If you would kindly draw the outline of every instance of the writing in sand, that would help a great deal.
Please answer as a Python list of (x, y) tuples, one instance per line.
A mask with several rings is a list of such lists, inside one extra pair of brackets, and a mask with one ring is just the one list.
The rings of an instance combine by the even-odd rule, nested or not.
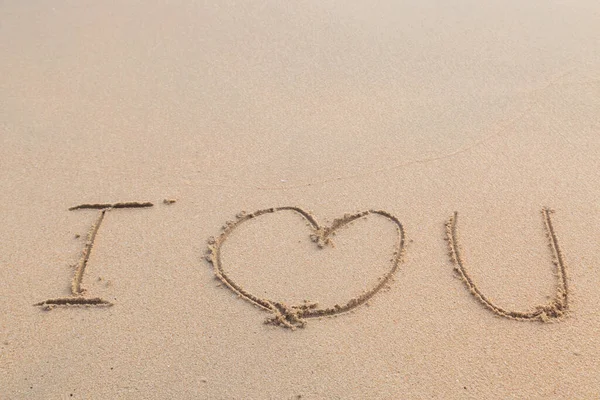
[[(236, 215), (236, 221), (229, 221), (223, 226), (219, 236), (208, 238), (208, 247), (205, 257), (206, 261), (212, 266), (215, 277), (226, 287), (244, 300), (258, 308), (271, 313), (264, 323), (295, 329), (306, 325), (306, 320), (310, 318), (330, 316), (348, 312), (361, 306), (390, 284), (392, 278), (402, 262), (405, 249), (405, 231), (402, 223), (394, 215), (382, 210), (369, 210), (343, 216), (334, 220), (330, 226), (322, 226), (311, 213), (294, 206), (286, 206), (264, 209), (250, 213), (242, 212)], [(291, 211), (304, 219), (309, 230), (309, 237), (319, 249), (331, 245), (331, 236), (354, 221), (371, 216), (382, 218), (394, 226), (396, 233), (393, 252), (389, 267), (373, 286), (364, 288), (361, 294), (346, 301), (327, 307), (320, 307), (318, 303), (305, 301), (300, 304), (289, 304), (273, 299), (268, 299), (250, 292), (229, 276), (221, 256), (221, 249), (232, 233), (248, 221), (265, 215)], [(445, 224), (449, 258), (468, 291), (481, 305), (497, 316), (522, 321), (539, 321), (543, 322), (558, 321), (566, 316), (569, 304), (569, 289), (567, 283), (567, 272), (563, 256), (551, 218), (553, 210), (543, 207), (541, 214), (544, 228), (548, 241), (556, 282), (556, 290), (553, 296), (547, 303), (536, 305), (525, 311), (514, 311), (499, 306), (490, 300), (479, 288), (467, 270), (458, 237), (457, 219), (459, 213), (454, 213)], [(68, 210), (97, 210), (97, 216), (89, 231), (71, 282), (71, 292), (69, 296), (50, 299), (34, 304), (46, 310), (50, 310), (57, 306), (96, 307), (111, 307), (113, 303), (99, 297), (88, 296), (82, 285), (84, 274), (101, 225), (108, 214), (120, 209), (140, 209), (152, 207), (151, 202), (124, 202), (108, 204), (83, 204), (72, 207)], [(172, 204), (175, 200), (165, 200), (165, 204)]]

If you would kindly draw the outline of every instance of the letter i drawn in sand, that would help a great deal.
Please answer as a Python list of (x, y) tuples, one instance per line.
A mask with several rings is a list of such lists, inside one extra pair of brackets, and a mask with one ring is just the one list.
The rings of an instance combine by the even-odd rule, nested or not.
[(110, 306), (114, 305), (110, 302), (98, 297), (84, 297), (85, 291), (82, 286), (83, 276), (93, 248), (95, 239), (107, 212), (114, 209), (129, 208), (143, 208), (152, 207), (154, 204), (147, 202), (143, 203), (137, 202), (122, 202), (124, 203), (104, 204), (106, 203), (94, 204), (83, 204), (69, 208), (70, 211), (76, 210), (89, 209), (99, 210), (97, 218), (88, 233), (86, 243), (76, 267), (74, 275), (71, 284), (71, 296), (59, 298), (50, 299), (34, 304), (36, 306), (40, 306), (49, 311), (56, 306)]
[(446, 240), (448, 241), (450, 258), (461, 278), (472, 295), (484, 306), (496, 315), (514, 320), (551, 322), (559, 320), (565, 316), (568, 311), (568, 304), (569, 290), (567, 282), (567, 270), (552, 222), (551, 215), (554, 211), (548, 208), (543, 208), (541, 213), (543, 218), (546, 234), (553, 258), (553, 263), (556, 268), (557, 286), (554, 298), (548, 303), (535, 306), (530, 311), (515, 311), (507, 310), (494, 304), (488, 297), (483, 294), (466, 269), (461, 249), (459, 245), (456, 226), (458, 214), (456, 211), (446, 224)]

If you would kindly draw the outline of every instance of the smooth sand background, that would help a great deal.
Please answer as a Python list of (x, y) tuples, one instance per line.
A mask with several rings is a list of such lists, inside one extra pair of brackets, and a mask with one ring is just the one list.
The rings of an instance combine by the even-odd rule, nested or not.
[[(31, 2), (5, 1), (0, 5), (0, 386), (1, 399), (134, 398), (286, 399), (358, 398), (591, 399), (600, 397), (600, 188), (598, 178), (600, 167), (600, 6), (595, 2), (490, 1), (416, 2), (233, 2), (87, 1)], [(405, 259), (389, 290), (380, 293), (366, 306), (336, 318), (308, 321), (307, 328), (293, 331), (261, 324), (267, 315), (218, 285), (203, 256), (208, 238), (239, 211), (286, 205), (299, 205), (324, 222), (357, 210), (385, 209), (403, 221), (409, 241)], [(345, 276), (332, 250), (331, 265), (306, 243), (308, 231), (297, 217), (280, 215), (255, 221), (228, 244), (232, 270), (266, 295), (306, 296), (297, 289), (312, 290), (311, 299), (334, 301), (367, 285), (385, 268), (372, 246), (389, 239), (389, 226), (365, 223), (344, 230), (341, 246), (357, 256)], [(460, 214), (459, 231), (469, 269), (483, 291), (504, 307), (523, 310), (546, 301), (556, 287), (540, 212), (543, 205), (556, 209), (553, 221), (568, 267), (572, 311), (559, 323), (518, 322), (496, 317), (474, 300), (453, 273), (444, 239), (444, 223), (456, 209)], [(45, 313), (33, 303), (69, 294), (70, 279), (96, 211), (67, 211), (81, 202), (154, 201), (152, 210), (110, 210), (102, 226), (84, 278), (89, 294), (115, 301), (112, 309), (59, 308)], [(300, 242), (277, 240), (298, 232)], [(174, 205), (161, 204), (163, 198), (178, 198)]]

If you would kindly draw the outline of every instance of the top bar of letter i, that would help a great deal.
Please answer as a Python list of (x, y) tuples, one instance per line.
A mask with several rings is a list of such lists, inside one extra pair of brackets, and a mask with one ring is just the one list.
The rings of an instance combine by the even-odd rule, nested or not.
[(66, 297), (50, 299), (34, 304), (40, 306), (50, 309), (56, 306), (77, 306), (81, 305), (94, 306), (112, 306), (112, 303), (103, 299), (96, 297), (86, 297), (82, 285), (83, 278), (85, 271), (94, 243), (96, 236), (107, 213), (112, 210), (122, 208), (140, 208), (153, 207), (152, 203), (127, 202), (125, 203), (103, 204), (83, 204), (69, 208), (69, 210), (75, 210), (90, 209), (99, 210), (97, 217), (88, 234), (86, 242), (77, 265), (75, 271), (71, 284), (71, 295)]

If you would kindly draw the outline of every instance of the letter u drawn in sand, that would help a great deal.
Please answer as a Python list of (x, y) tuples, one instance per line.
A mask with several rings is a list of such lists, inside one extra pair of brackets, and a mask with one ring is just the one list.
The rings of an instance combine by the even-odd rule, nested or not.
[(546, 232), (553, 258), (553, 263), (556, 267), (557, 289), (554, 297), (549, 303), (535, 306), (529, 311), (524, 312), (507, 310), (496, 305), (483, 294), (465, 268), (465, 263), (463, 259), (457, 236), (457, 211), (446, 224), (446, 237), (449, 247), (449, 253), (451, 260), (470, 293), (482, 304), (496, 315), (510, 319), (549, 322), (558, 320), (567, 314), (569, 302), (569, 292), (567, 282), (567, 273), (563, 255), (558, 242), (551, 218), (552, 210), (548, 208), (542, 208), (542, 215)]
[[(300, 208), (291, 206), (265, 209), (248, 214), (239, 213), (236, 221), (227, 223), (223, 228), (223, 232), (216, 238), (211, 238), (207, 241), (209, 245), (206, 259), (212, 264), (215, 277), (240, 297), (257, 307), (272, 313), (271, 317), (266, 319), (265, 323), (277, 325), (294, 330), (298, 327), (304, 327), (306, 323), (305, 319), (310, 318), (335, 315), (347, 312), (358, 307), (366, 302), (387, 285), (398, 268), (403, 256), (405, 237), (403, 226), (397, 218), (385, 211), (371, 210), (346, 215), (342, 218), (334, 220), (331, 226), (327, 227), (320, 226), (314, 217), (309, 213)], [(371, 214), (378, 215), (387, 219), (395, 225), (398, 236), (395, 246), (390, 268), (378, 281), (373, 287), (368, 288), (360, 295), (349, 300), (343, 304), (339, 304), (326, 308), (319, 308), (317, 304), (307, 302), (297, 305), (287, 305), (282, 302), (259, 297), (247, 291), (238, 283), (232, 280), (225, 271), (221, 257), (221, 249), (223, 244), (236, 228), (247, 221), (265, 214), (281, 212), (282, 211), (292, 211), (298, 214), (307, 221), (311, 231), (311, 239), (321, 248), (330, 243), (330, 236), (339, 229), (356, 220)]]

